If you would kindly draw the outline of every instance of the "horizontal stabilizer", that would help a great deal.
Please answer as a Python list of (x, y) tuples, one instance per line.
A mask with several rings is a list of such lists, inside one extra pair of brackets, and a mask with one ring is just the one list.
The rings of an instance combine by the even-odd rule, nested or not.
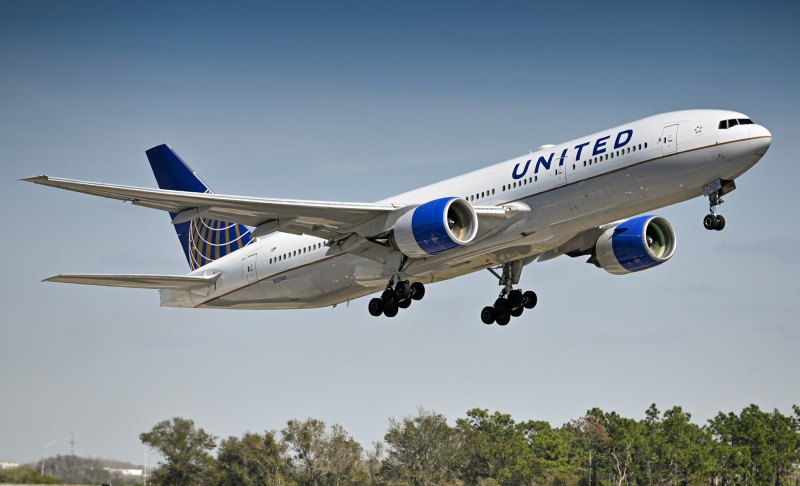
[(116, 287), (136, 288), (160, 290), (168, 289), (177, 290), (195, 290), (213, 285), (219, 279), (221, 272), (208, 276), (160, 275), (124, 275), (102, 274), (85, 274), (59, 275), (43, 280), (47, 282), (53, 282)]

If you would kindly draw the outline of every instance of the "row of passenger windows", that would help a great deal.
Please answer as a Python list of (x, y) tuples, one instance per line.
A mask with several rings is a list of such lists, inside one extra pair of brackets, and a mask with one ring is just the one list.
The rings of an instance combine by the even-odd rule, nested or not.
[[(583, 165), (584, 167), (599, 163), (600, 161), (612, 159), (615, 157), (647, 148), (647, 143), (636, 145), (595, 157), (583, 161)], [(529, 183), (538, 182), (538, 175), (536, 175), (502, 186), (502, 192), (520, 187)], [(490, 191), (485, 191), (472, 195), (466, 196), (464, 200), (473, 201), (495, 194), (495, 190), (491, 189)], [(573, 164), (573, 170), (577, 167)]]
[(323, 244), (319, 243), (317, 244), (311, 245), (298, 250), (295, 250), (291, 252), (285, 253), (269, 259), (269, 264), (276, 263), (287, 259), (293, 257), (300, 255), (322, 248)]
[[(583, 161), (583, 165), (585, 168), (588, 164), (590, 166), (604, 160), (612, 159), (616, 156), (618, 157), (627, 153), (631, 153), (637, 151), (637, 145), (625, 149), (614, 151), (595, 157)], [(647, 149), (647, 143), (644, 143), (644, 145), (640, 144), (638, 146), (638, 150)], [(575, 164), (573, 164), (573, 169), (575, 169)]]
[(751, 119), (744, 119), (734, 119), (724, 120), (719, 123), (719, 129), (725, 129), (740, 125), (744, 125), (755, 124)]

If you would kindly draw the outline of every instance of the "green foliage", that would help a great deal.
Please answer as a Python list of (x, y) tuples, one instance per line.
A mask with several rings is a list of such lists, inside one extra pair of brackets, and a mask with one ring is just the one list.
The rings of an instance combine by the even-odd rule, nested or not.
[(324, 422), (316, 419), (309, 419), (303, 422), (290, 420), (281, 432), (284, 442), (291, 452), (290, 459), (295, 468), (300, 485), (319, 486), (323, 485), (336, 486), (355, 484), (361, 484), (367, 474), (361, 463), (362, 455), (362, 447), (338, 424), (332, 426), (329, 433)]
[(388, 448), (388, 455), (383, 465), (382, 476), (392, 484), (407, 484), (416, 486), (449, 485), (461, 484), (461, 476), (466, 463), (466, 438), (462, 429), (448, 426), (445, 416), (421, 409), (417, 415), (399, 420), (391, 418), (389, 430), (384, 438)]
[(0, 470), (0, 484), (62, 484), (62, 482), (50, 476), (43, 476), (31, 467), (25, 466), (7, 470)]
[(153, 471), (149, 482), (156, 485), (186, 486), (197, 484), (210, 484), (216, 481), (217, 468), (213, 458), (209, 452), (215, 448), (216, 437), (206, 433), (203, 429), (196, 429), (192, 420), (177, 417), (160, 422), (149, 432), (140, 434), (140, 440), (145, 444), (157, 450), (166, 461)]
[(329, 428), (320, 419), (290, 420), (281, 432), (247, 433), (240, 437), (230, 437), (220, 442), (216, 459), (210, 455), (216, 438), (195, 427), (192, 421), (177, 418), (157, 424), (151, 432), (140, 435), (142, 441), (158, 449), (166, 459), (147, 483), (151, 484), (330, 486), (526, 486), (735, 485), (800, 486), (800, 407), (793, 406), (793, 415), (783, 415), (779, 411), (763, 412), (754, 404), (737, 414), (719, 414), (704, 427), (691, 422), (691, 415), (676, 406), (662, 413), (653, 404), (639, 421), (595, 408), (558, 429), (543, 421), (516, 422), (509, 414), (473, 408), (452, 427), (443, 415), (422, 409), (414, 416), (391, 420), (384, 440), (367, 453), (339, 424)]
[(289, 486), (295, 484), (293, 472), (286, 454), (287, 446), (277, 441), (274, 432), (268, 431), (262, 435), (248, 432), (241, 438), (231, 436), (220, 443), (217, 459), (220, 471), (220, 486), (253, 486), (257, 485), (274, 486)]

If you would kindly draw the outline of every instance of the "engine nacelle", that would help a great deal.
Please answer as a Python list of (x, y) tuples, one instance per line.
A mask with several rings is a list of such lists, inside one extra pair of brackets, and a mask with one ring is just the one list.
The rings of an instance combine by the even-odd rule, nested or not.
[(478, 218), (472, 206), (462, 198), (449, 197), (431, 201), (421, 205), (401, 216), (394, 227), (393, 240), (395, 247), (408, 257), (419, 258), (434, 255), (455, 249), (470, 243), (477, 233), (478, 225)]
[(676, 236), (669, 222), (663, 218), (655, 216), (641, 216), (623, 222), (605, 231), (597, 240), (593, 256), (595, 265), (613, 274), (620, 275), (643, 270), (663, 263), (671, 258), (676, 248)]

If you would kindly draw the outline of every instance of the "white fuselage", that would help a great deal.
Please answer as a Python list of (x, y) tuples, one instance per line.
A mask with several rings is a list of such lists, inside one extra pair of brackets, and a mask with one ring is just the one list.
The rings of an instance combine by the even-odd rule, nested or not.
[[(755, 124), (718, 129), (720, 120), (748, 118), (740, 113), (718, 110), (689, 110), (656, 115), (541, 150), (381, 201), (404, 206), (422, 204), (441, 197), (461, 197), (476, 206), (496, 206), (514, 203), (531, 208), (503, 222), (502, 228), (463, 247), (434, 256), (410, 260), (402, 271), (408, 279), (426, 284), (455, 277), (516, 260), (533, 261), (537, 255), (555, 249), (583, 231), (703, 195), (703, 187), (717, 179), (734, 180), (760, 160), (772, 140), (768, 130)], [(192, 272), (191, 276), (221, 272), (215, 286), (199, 291), (160, 290), (162, 306), (255, 309), (308, 308), (330, 306), (383, 290), (393, 269), (382, 263), (341, 251), (339, 246), (326, 246), (325, 239), (276, 232)]]

